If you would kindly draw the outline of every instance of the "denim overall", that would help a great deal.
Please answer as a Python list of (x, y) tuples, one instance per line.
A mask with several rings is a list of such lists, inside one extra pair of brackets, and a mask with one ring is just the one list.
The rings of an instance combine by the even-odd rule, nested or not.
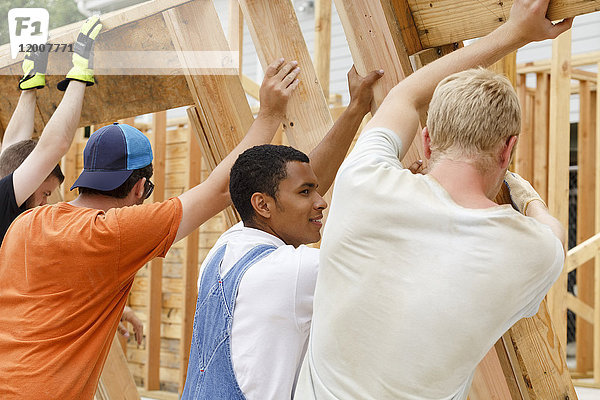
[(181, 399), (222, 400), (246, 400), (237, 382), (234, 372), (231, 357), (231, 332), (236, 298), (241, 280), (246, 271), (255, 263), (275, 250), (276, 246), (268, 245), (258, 245), (249, 251), (222, 277), (220, 273), (220, 268), (226, 249), (226, 245), (222, 245), (216, 252), (205, 268), (200, 283), (193, 328), (193, 334), (185, 386)]

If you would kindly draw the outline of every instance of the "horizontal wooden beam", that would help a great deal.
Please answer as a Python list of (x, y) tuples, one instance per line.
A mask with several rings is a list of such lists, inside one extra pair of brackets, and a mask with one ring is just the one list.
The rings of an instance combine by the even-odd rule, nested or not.
[(567, 252), (567, 257), (566, 261), (567, 267), (567, 272), (570, 272), (575, 269), (582, 264), (596, 256), (600, 248), (600, 232), (592, 237), (585, 241), (581, 243)]
[(594, 323), (594, 308), (585, 303), (570, 293), (567, 293), (566, 301), (567, 305), (567, 308), (574, 312), (577, 316), (583, 318), (588, 322), (592, 324)]
[[(459, 2), (452, 0), (408, 0), (414, 21), (422, 44), (424, 48), (432, 47), (484, 36), (508, 20), (513, 1), (509, 0), (502, 1), (492, 0), (463, 0)], [(548, 17), (552, 20), (557, 20), (582, 14), (600, 11), (600, 1), (570, 0), (554, 0), (550, 2)]]
[[(96, 75), (97, 84), (86, 89), (83, 108), (81, 115), (80, 126), (85, 126), (115, 121), (119, 119), (193, 104), (193, 100), (176, 56), (160, 71), (165, 75)], [(114, 56), (114, 51), (171, 51), (175, 51), (161, 12), (190, 2), (190, 0), (156, 0), (104, 15), (100, 18), (104, 28), (98, 36), (95, 48), (96, 55), (94, 60), (96, 65), (107, 65), (110, 61), (106, 58)], [(21, 73), (22, 52), (14, 61), (10, 57), (10, 48), (8, 44), (0, 47), (0, 127), (6, 127), (18, 101), (19, 93), (17, 83)], [(70, 58), (60, 53), (50, 52), (48, 62), (47, 87), (36, 91), (37, 98), (36, 129), (38, 133), (48, 120), (60, 102), (63, 93), (55, 89), (57, 83), (63, 79), (63, 75), (52, 75), (54, 71), (67, 71), (70, 66)], [(49, 35), (49, 43), (73, 43), (83, 23), (83, 21), (52, 30)]]
[(259, 100), (260, 85), (256, 82), (247, 76), (242, 74), (240, 77), (245, 93), (257, 100)]
[(575, 80), (584, 81), (595, 83), (596, 83), (597, 78), (597, 74), (595, 72), (585, 71), (580, 69), (572, 68), (571, 71), (571, 78)]
[[(551, 60), (548, 59), (520, 64), (517, 67), (517, 73), (527, 73), (550, 72)], [(571, 61), (571, 67), (578, 67), (588, 65), (596, 65), (600, 60), (600, 51), (599, 51), (582, 54), (573, 55)]]

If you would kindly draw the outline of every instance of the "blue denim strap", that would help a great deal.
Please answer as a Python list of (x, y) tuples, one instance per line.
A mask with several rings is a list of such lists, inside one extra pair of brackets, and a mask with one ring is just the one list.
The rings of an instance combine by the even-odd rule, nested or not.
[(262, 244), (253, 248), (249, 251), (239, 260), (235, 264), (222, 279), (223, 291), (226, 298), (226, 305), (230, 313), (232, 317), (240, 282), (247, 270), (253, 265), (274, 251), (277, 247), (273, 245), (268, 245)]

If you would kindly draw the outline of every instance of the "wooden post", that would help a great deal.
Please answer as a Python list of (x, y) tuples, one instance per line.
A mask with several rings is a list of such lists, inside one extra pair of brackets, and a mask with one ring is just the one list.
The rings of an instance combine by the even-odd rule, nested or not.
[(232, 51), (238, 51), (238, 66), (240, 78), (242, 76), (243, 54), (243, 27), (244, 25), (242, 12), (237, 0), (229, 0), (229, 14), (228, 37), (229, 46)]
[(325, 98), (329, 99), (330, 73), (330, 61), (331, 39), (331, 22), (332, 0), (316, 0), (315, 7), (315, 51), (314, 56), (316, 72)]
[(484, 359), (480, 363), (475, 372), (471, 389), (469, 395), (469, 400), (500, 399), (513, 399), (514, 397), (511, 393), (511, 389), (506, 380), (497, 378), (502, 376), (503, 372), (502, 366), (500, 362), (496, 347), (492, 347)]
[[(595, 173), (596, 123), (595, 119), (596, 99), (592, 97), (590, 82), (586, 81), (580, 81), (580, 117), (578, 127), (577, 217), (577, 245), (595, 234), (595, 193), (596, 177)], [(593, 325), (578, 316), (576, 320), (576, 371), (585, 374), (593, 369)], [(593, 306), (594, 302), (594, 263), (592, 259), (577, 268), (577, 297), (586, 304)]]
[[(196, 107), (188, 110), (192, 132), (196, 132), (208, 167), (211, 171), (239, 143), (252, 124), (253, 118), (239, 76), (225, 71), (213, 71), (199, 70), (187, 67), (194, 63), (197, 51), (225, 51), (229, 48), (214, 6), (212, 2), (192, 2), (162, 13), (177, 51), (187, 50), (187, 53), (179, 53), (180, 58)], [(231, 206), (227, 212), (229, 224), (238, 220)]]
[[(374, 85), (374, 99), (372, 113), (374, 113), (389, 91), (405, 77), (412, 73), (412, 66), (408, 55), (421, 48), (412, 17), (405, 1), (393, 1), (389, 0), (354, 2), (335, 0), (335, 4), (346, 35), (355, 66), (359, 74), (364, 75), (375, 69), (384, 69), (384, 76)], [(415, 135), (418, 140), (414, 140), (405, 157), (402, 161), (406, 166), (419, 159), (424, 159), (419, 135)]]
[[(594, 284), (594, 337), (593, 368), (594, 366), (593, 378), (596, 383), (600, 384), (600, 255), (596, 254), (595, 259)], [(596, 94), (596, 136), (595, 147), (596, 151), (595, 156), (595, 175), (597, 180), (600, 175), (600, 91), (597, 87)], [(595, 231), (600, 233), (600, 201), (595, 202)], [(600, 184), (595, 184), (595, 199), (600, 200)], [(600, 63), (598, 63), (597, 83), (600, 82)]]
[[(297, 60), (301, 71), (299, 77), (300, 83), (294, 94), (289, 99), (284, 127), (292, 146), (308, 154), (321, 140), (333, 124), (327, 103), (320, 85), (300, 28), (292, 3), (288, 0), (239, 0), (258, 54), (263, 70), (270, 62), (282, 56), (287, 60)], [(267, 30), (268, 35), (264, 34)]]
[(128, 369), (127, 360), (123, 352), (116, 336), (113, 339), (111, 347), (105, 363), (103, 369), (95, 396), (95, 400), (115, 400), (119, 399), (126, 400), (136, 400), (140, 399), (135, 383), (131, 374)]
[(519, 87), (518, 86), (517, 74), (516, 63), (516, 51), (511, 53), (510, 53), (489, 67), (489, 69), (495, 72), (506, 76), (515, 88)]
[[(163, 258), (155, 258), (150, 263), (148, 271), (148, 290), (147, 295), (148, 303), (147, 329), (146, 336), (146, 366), (144, 384), (146, 390), (160, 390), (160, 379), (159, 375), (160, 365), (161, 330), (162, 302), (162, 280)], [(162, 111), (154, 114), (153, 118), (154, 156), (153, 164), (154, 166), (154, 174), (152, 179), (155, 186), (152, 197), (154, 202), (164, 202), (165, 183), (166, 133), (166, 111)]]
[(79, 128), (76, 133), (73, 141), (67, 153), (62, 159), (61, 164), (65, 178), (62, 188), (63, 187), (62, 197), (65, 202), (74, 200), (77, 196), (77, 190), (70, 191), (71, 188), (78, 176), (77, 166), (77, 162), (79, 143), (83, 142), (84, 128)]
[[(566, 230), (568, 226), (569, 171), (570, 123), (569, 124), (570, 85), (571, 30), (569, 30), (553, 40), (553, 53), (551, 73), (550, 102), (549, 148), (548, 206), (551, 214), (558, 219)], [(566, 309), (567, 275), (565, 268), (548, 294), (548, 305), (553, 322), (564, 349), (566, 345)]]
[(534, 132), (534, 140), (533, 144), (534, 148), (533, 155), (534, 159), (533, 166), (533, 185), (543, 199), (548, 203), (548, 145), (549, 123), (549, 98), (550, 76), (546, 73), (536, 73), (537, 83), (535, 97)]
[[(193, 331), (193, 325), (197, 295), (197, 285), (199, 266), (198, 247), (199, 249), (199, 229), (195, 229), (185, 240), (185, 262), (183, 270), (183, 294), (181, 335), (179, 353), (180, 366), (179, 395), (183, 392), (186, 376)], [(186, 191), (201, 183), (202, 156), (198, 142), (194, 137), (196, 134), (190, 122), (188, 140), (188, 157), (189, 163), (187, 175)]]
[(533, 150), (533, 137), (531, 105), (527, 91), (526, 83), (526, 74), (518, 74), (518, 80), (517, 91), (522, 112), (521, 130), (515, 152), (515, 171), (530, 183), (533, 178), (533, 163), (534, 159)]

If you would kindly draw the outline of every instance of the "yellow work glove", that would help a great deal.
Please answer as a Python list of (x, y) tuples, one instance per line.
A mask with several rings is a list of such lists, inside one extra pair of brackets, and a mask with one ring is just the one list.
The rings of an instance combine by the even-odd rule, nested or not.
[(102, 25), (99, 20), (99, 16), (94, 16), (87, 19), (81, 29), (73, 48), (73, 54), (72, 58), (73, 66), (66, 76), (66, 79), (58, 83), (57, 88), (62, 91), (66, 90), (69, 80), (75, 80), (85, 82), (88, 87), (95, 83), (93, 71), (93, 51), (96, 37), (102, 28)]
[(22, 90), (26, 90), (39, 88), (43, 88), (45, 85), (45, 75), (47, 67), (48, 57), (48, 51), (37, 51), (35, 52), (27, 52), (22, 64), (23, 76), (19, 82), (19, 88)]
[(538, 200), (545, 204), (539, 195), (528, 181), (524, 179), (516, 173), (509, 171), (507, 171), (505, 175), (505, 182), (509, 189), (511, 199), (516, 208), (523, 214), (525, 215), (529, 204), (534, 200)]

